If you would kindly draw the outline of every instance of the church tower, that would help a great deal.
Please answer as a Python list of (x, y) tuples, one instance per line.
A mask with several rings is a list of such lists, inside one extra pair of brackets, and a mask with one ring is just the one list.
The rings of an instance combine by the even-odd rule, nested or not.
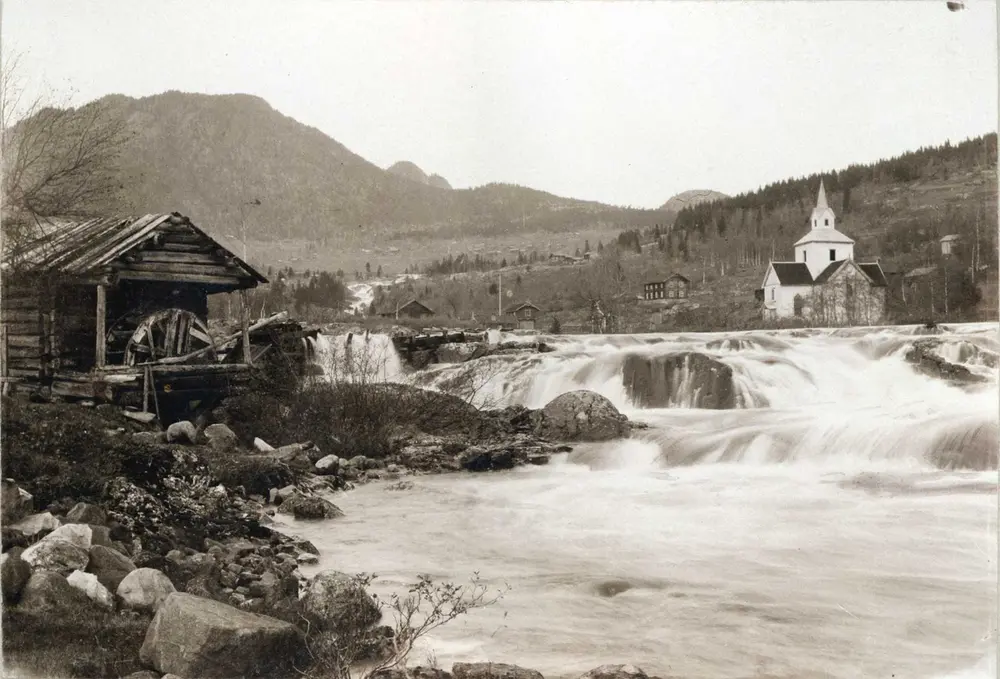
[(811, 214), (811, 229), (824, 228), (835, 228), (835, 214), (832, 209), (828, 206), (825, 189), (822, 179), (821, 181), (817, 198), (817, 202)]
[(821, 179), (816, 204), (810, 216), (810, 230), (795, 245), (795, 262), (806, 263), (813, 280), (833, 262), (854, 258), (854, 240), (837, 230), (835, 214), (828, 204), (824, 185)]

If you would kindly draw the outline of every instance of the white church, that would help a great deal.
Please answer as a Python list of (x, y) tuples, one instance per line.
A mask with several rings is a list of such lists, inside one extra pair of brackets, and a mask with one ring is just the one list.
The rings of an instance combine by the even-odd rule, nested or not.
[(770, 261), (758, 298), (762, 297), (764, 321), (799, 317), (814, 323), (833, 325), (857, 324), (868, 325), (880, 322), (884, 316), (887, 281), (878, 261), (861, 264), (854, 259), (854, 240), (836, 229), (836, 215), (828, 205), (824, 186), (821, 180), (816, 205), (810, 217), (810, 230), (794, 244), (794, 261)]

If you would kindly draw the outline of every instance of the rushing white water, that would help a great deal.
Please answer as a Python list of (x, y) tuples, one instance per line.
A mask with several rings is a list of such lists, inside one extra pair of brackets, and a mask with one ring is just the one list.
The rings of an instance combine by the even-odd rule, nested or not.
[[(445, 666), (454, 661), (516, 662), (552, 677), (572, 677), (605, 662), (632, 662), (661, 677), (995, 677), (996, 552), (998, 415), (996, 381), (997, 325), (962, 325), (934, 336), (939, 355), (988, 377), (986, 384), (960, 387), (916, 373), (902, 357), (922, 331), (916, 328), (896, 328), (674, 335), (545, 337), (557, 350), (546, 354), (498, 356), (391, 378), (440, 388), (472, 369), (489, 382), (479, 392), (490, 402), (541, 406), (559, 393), (584, 388), (600, 392), (647, 428), (628, 440), (585, 445), (543, 467), (498, 474), (418, 477), (412, 490), (394, 492), (374, 483), (333, 498), (348, 514), (334, 524), (292, 524), (291, 529), (314, 541), (322, 552), (319, 568), (378, 573), (382, 594), (401, 590), (420, 573), (458, 582), (477, 571), (494, 586), (506, 581), (512, 588), (500, 603), (442, 627), (420, 648)], [(695, 351), (731, 367), (741, 409), (705, 410), (683, 406), (637, 409), (622, 381), (622, 366), (628, 355), (659, 357)], [(687, 375), (684, 390), (700, 388)], [(676, 398), (694, 403), (693, 391)]]

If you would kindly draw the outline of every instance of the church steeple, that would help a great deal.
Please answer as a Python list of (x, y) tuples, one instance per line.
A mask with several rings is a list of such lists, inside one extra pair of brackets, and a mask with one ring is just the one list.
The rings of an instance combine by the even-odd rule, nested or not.
[(835, 228), (835, 214), (828, 204), (824, 184), (821, 180), (818, 192), (816, 205), (812, 212), (810, 220), (812, 229), (829, 228)]
[(823, 180), (821, 179), (820, 187), (819, 188), (816, 206), (817, 209), (828, 208), (828, 206)]

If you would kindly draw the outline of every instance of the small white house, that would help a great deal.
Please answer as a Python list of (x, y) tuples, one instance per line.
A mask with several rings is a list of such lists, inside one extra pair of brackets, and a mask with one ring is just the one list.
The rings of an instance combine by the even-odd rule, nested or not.
[(879, 321), (884, 314), (886, 279), (878, 262), (858, 263), (854, 261), (854, 240), (836, 229), (836, 215), (827, 203), (824, 185), (821, 180), (816, 205), (810, 217), (810, 230), (794, 244), (794, 261), (773, 261), (769, 263), (762, 286), (762, 314), (765, 320), (798, 317), (829, 324), (860, 323), (871, 324)]
[(952, 235), (947, 235), (940, 239), (941, 251), (942, 256), (949, 256), (955, 253), (960, 241), (960, 236), (956, 234), (950, 234)]

